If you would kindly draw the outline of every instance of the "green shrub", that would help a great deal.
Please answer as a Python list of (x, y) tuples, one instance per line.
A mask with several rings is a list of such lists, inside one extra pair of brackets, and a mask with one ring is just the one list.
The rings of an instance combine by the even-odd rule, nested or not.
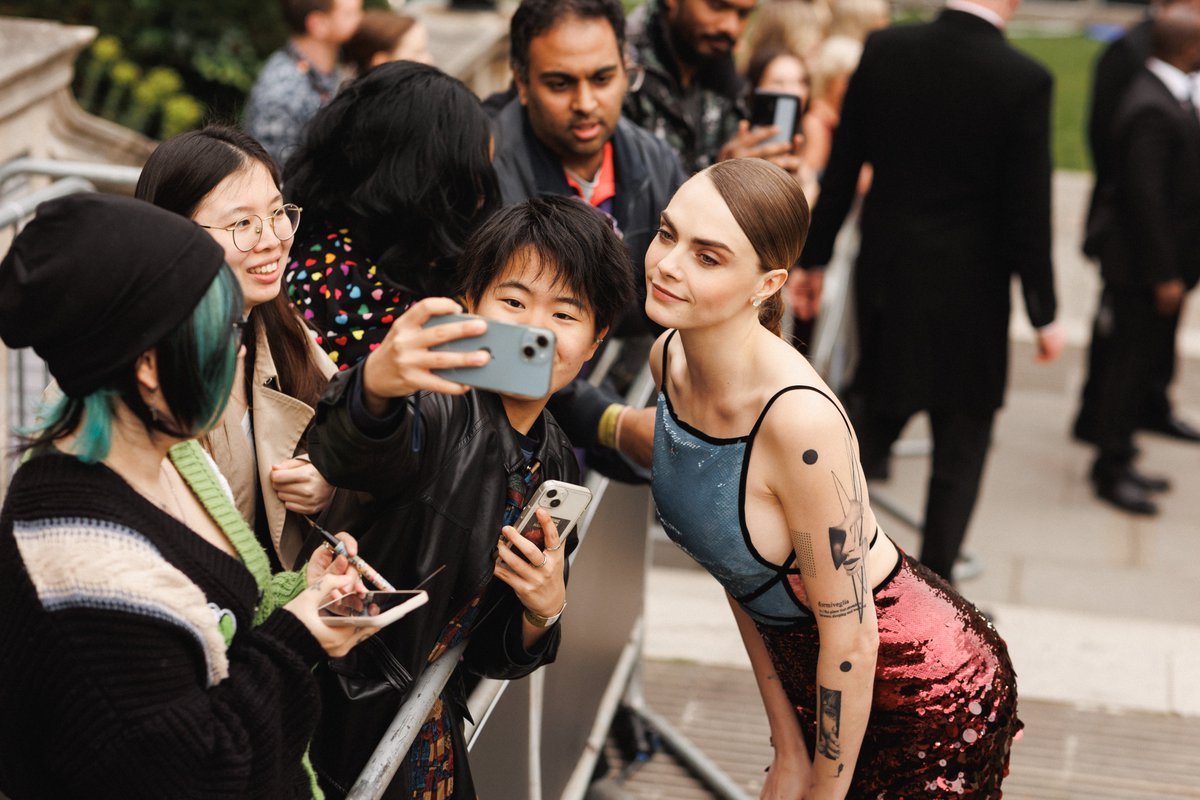
[[(158, 137), (195, 126), (206, 118), (233, 121), (239, 119), (244, 101), (266, 56), (285, 42), (288, 35), (277, 0), (5, 0), (3, 13), (97, 27), (102, 35), (82, 56), (77, 68), (75, 91), (85, 109)], [(384, 6), (387, 0), (366, 0), (366, 6)], [(179, 89), (168, 92), (168, 83), (178, 81)], [(177, 127), (186, 120), (193, 120), (181, 129)]]

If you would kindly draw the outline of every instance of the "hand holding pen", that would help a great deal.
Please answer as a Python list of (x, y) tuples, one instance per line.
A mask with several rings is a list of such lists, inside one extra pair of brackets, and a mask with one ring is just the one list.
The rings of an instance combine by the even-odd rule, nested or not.
[(350, 555), (346, 547), (345, 542), (315, 522), (310, 517), (304, 516), (311, 526), (321, 534), (325, 541), (325, 546), (331, 550), (335, 556), (344, 556), (351, 566), (355, 568), (364, 579), (370, 582), (380, 589), (388, 591), (395, 591), (395, 587), (358, 555)]

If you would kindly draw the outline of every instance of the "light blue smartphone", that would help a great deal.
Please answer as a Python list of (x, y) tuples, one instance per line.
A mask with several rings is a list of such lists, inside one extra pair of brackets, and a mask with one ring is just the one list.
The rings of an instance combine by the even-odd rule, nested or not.
[[(452, 381), (503, 394), (534, 398), (546, 397), (550, 391), (556, 341), (554, 333), (548, 329), (502, 322), (488, 319), (486, 332), (479, 336), (462, 338), (436, 346), (430, 349), (460, 352), (488, 351), (492, 358), (485, 366), (434, 370), (435, 374)], [(474, 315), (450, 314), (433, 316), (424, 327), (478, 319)]]

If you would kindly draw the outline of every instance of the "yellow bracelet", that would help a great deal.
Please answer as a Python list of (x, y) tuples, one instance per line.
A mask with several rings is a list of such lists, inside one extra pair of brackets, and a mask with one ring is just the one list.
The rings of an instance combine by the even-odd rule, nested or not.
[(601, 446), (616, 449), (618, 424), (622, 413), (626, 408), (623, 404), (615, 403), (608, 406), (602, 415), (597, 430), (597, 441)]

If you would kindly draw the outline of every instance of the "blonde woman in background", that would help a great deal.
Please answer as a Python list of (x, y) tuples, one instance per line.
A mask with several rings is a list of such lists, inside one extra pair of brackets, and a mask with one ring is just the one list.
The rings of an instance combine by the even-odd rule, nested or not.
[(887, 27), (890, 23), (890, 6), (887, 0), (834, 0), (832, 6), (832, 20), (829, 30), (830, 36), (846, 36), (862, 42), (871, 32)]
[[(811, 100), (811, 75), (804, 60), (797, 52), (781, 47), (772, 46), (752, 52), (746, 72), (747, 84), (752, 92), (760, 91), (794, 95), (800, 98), (801, 114)], [(801, 139), (798, 167), (791, 171), (807, 197), (814, 199), (819, 189), (816, 173), (806, 159), (804, 144)]]
[(748, 51), (751, 55), (771, 49), (784, 49), (805, 58), (810, 58), (827, 35), (832, 21), (832, 11), (828, 0), (775, 0), (762, 5), (757, 11), (748, 42)]

